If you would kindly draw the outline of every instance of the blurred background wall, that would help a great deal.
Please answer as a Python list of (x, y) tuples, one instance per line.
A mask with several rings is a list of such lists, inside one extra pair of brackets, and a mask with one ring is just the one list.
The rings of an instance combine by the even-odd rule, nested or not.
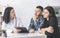
[[(21, 18), (24, 25), (24, 26), (28, 27), (31, 17), (33, 17), (35, 7), (39, 5), (44, 7), (49, 6), (57, 7), (59, 9), (58, 13), (59, 12), (57, 15), (58, 19), (60, 20), (60, 0), (0, 0), (0, 8), (1, 6), (0, 11), (1, 9), (0, 13), (1, 11), (2, 13), (1, 17), (2, 15), (3, 17), (4, 11), (5, 8), (10, 6), (14, 8), (15, 10), (16, 16), (19, 18)], [(59, 21), (59, 22), (60, 22), (60, 21)]]

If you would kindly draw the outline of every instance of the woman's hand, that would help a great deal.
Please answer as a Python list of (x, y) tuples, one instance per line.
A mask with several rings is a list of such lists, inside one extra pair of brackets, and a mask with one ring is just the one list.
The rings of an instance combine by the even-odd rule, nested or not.
[(34, 33), (35, 32), (34, 29), (32, 29), (28, 31), (30, 32), (28, 33)]
[(17, 33), (21, 31), (22, 30), (18, 29), (14, 28), (12, 32), (13, 33)]
[(53, 27), (52, 26), (48, 26), (50, 27), (39, 29), (38, 28), (38, 32), (42, 34), (45, 34), (45, 30), (46, 31), (50, 33), (53, 33), (54, 31)]
[(54, 32), (54, 30), (52, 26), (49, 26), (46, 30), (47, 32), (52, 33)]
[(40, 29), (38, 29), (38, 32), (42, 34), (45, 34), (46, 29), (44, 28)]

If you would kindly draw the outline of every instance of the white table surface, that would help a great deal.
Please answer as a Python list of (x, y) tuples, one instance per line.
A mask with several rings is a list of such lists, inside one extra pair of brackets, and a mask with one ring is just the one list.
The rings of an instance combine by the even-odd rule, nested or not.
[(18, 33), (8, 34), (10, 35), (6, 38), (46, 38), (48, 37), (44, 34), (41, 34), (37, 32), (33, 33)]

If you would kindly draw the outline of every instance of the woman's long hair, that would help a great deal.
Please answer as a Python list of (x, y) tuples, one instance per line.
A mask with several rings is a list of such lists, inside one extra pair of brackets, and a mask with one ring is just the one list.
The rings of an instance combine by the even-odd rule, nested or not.
[(47, 9), (51, 15), (51, 17), (56, 17), (54, 8), (50, 6), (48, 6), (44, 8)]
[(58, 25), (57, 17), (56, 17), (54, 8), (50, 6), (46, 6), (48, 7), (44, 8), (48, 10), (50, 14), (49, 19), (54, 18), (56, 19), (54, 19)]
[(3, 19), (3, 20), (7, 25), (10, 21), (10, 11), (14, 8), (10, 7), (7, 7), (4, 12)]

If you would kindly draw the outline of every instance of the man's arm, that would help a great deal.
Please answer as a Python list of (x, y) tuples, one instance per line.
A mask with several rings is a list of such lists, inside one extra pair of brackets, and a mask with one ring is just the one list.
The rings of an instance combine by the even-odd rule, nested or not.
[(32, 18), (28, 29), (30, 33), (33, 33), (34, 31), (34, 22)]

